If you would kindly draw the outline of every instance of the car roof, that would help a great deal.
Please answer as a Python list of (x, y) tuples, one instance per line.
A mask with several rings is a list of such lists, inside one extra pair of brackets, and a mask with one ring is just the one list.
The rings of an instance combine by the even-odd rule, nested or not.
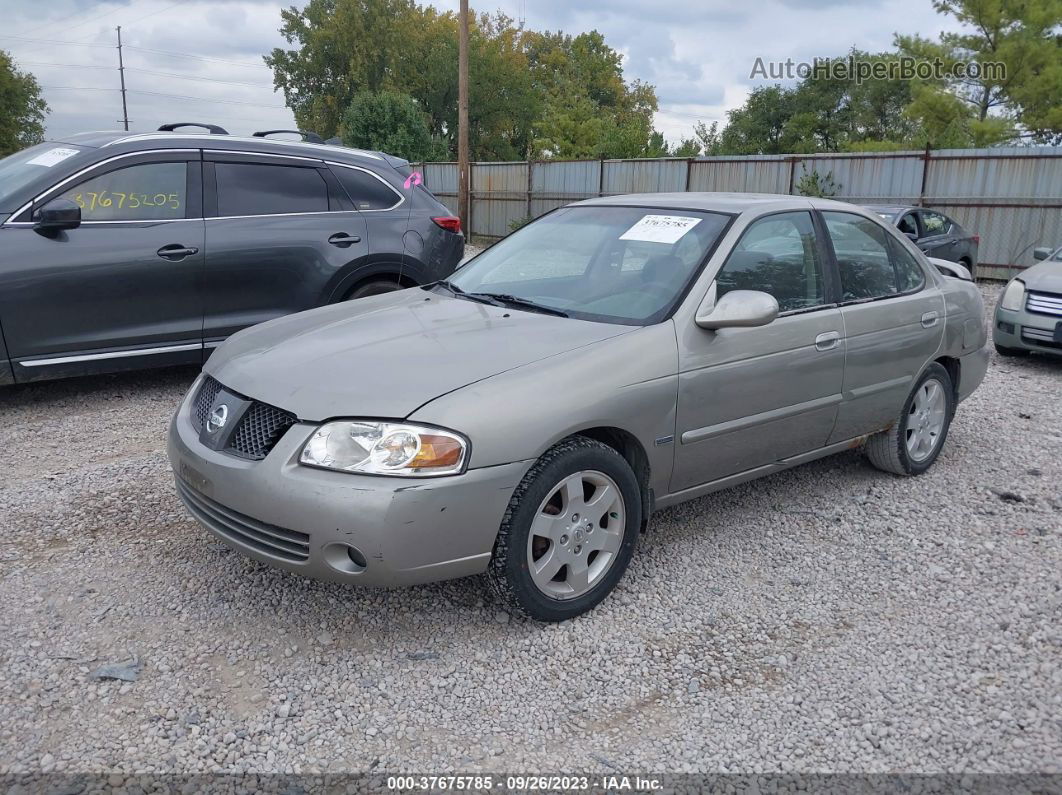
[(863, 209), (856, 205), (834, 200), (783, 194), (734, 193), (718, 192), (675, 192), (671, 193), (654, 193), (624, 194), (594, 198), (576, 202), (568, 206), (634, 206), (644, 208), (678, 210), (682, 209), (737, 214), (749, 211), (806, 210), (812, 207), (825, 210), (837, 210), (850, 211)]
[(868, 210), (882, 214), (898, 215), (898, 214), (919, 208), (912, 206), (888, 205), (862, 205)]
[(222, 150), (254, 151), (265, 154), (294, 155), (324, 159), (384, 163), (397, 167), (408, 164), (405, 160), (381, 152), (358, 149), (335, 145), (250, 136), (240, 136), (204, 133), (159, 132), (133, 133), (122, 131), (93, 131), (66, 136), (54, 142), (82, 147), (105, 149), (114, 147), (116, 151), (125, 151), (143, 148), (177, 148), (186, 147), (190, 144)]

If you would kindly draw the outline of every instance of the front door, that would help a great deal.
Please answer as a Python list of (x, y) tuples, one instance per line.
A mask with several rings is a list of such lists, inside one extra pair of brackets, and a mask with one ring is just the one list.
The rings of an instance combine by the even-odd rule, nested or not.
[(204, 336), (208, 347), (245, 327), (322, 304), (352, 266), (364, 260), (370, 250), (365, 220), (346, 196), (333, 174), (318, 160), (244, 155), (207, 151), (205, 170), (207, 205), (206, 237), (207, 247)]
[(713, 286), (717, 299), (731, 289), (758, 290), (775, 296), (782, 314), (768, 326), (707, 331), (692, 324), (680, 330), (679, 386), (675, 464), (670, 491), (680, 491), (822, 447), (829, 437), (841, 398), (845, 343), (840, 313), (833, 303), (834, 288), (827, 276), (824, 251), (810, 211), (768, 215), (750, 225), (720, 271)]
[(54, 198), (68, 198), (82, 207), (82, 222), (79, 228), (46, 235), (33, 229), (30, 211), (0, 229), (0, 317), (16, 381), (94, 370), (107, 370), (201, 361), (202, 280), (204, 231), (201, 209), (200, 164), (197, 153), (154, 153), (113, 160), (38, 200), (36, 207)]
[(939, 213), (926, 210), (918, 210), (920, 220), (921, 234), (917, 246), (928, 256), (956, 262), (959, 254), (957, 248), (958, 239), (952, 232), (953, 224), (949, 219)]

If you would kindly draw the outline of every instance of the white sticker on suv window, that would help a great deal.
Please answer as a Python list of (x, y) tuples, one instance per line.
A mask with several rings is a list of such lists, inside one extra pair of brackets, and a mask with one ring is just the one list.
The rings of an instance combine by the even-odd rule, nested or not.
[(619, 239), (672, 244), (676, 242), (703, 219), (694, 217), (667, 215), (646, 215), (621, 235)]
[(81, 150), (66, 148), (53, 148), (27, 161), (28, 165), (38, 165), (46, 167), (50, 167), (62, 161), (79, 153)]

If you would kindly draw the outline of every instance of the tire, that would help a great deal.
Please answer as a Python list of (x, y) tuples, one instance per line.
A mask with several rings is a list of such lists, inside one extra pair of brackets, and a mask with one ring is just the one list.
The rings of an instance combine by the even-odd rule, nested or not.
[(1012, 348), (999, 345), (998, 343), (994, 343), (995, 350), (1000, 356), (1007, 357), (1027, 357), (1030, 353), (1028, 350), (1016, 348)]
[[(639, 535), (642, 510), (640, 485), (628, 462), (611, 447), (585, 437), (572, 437), (553, 446), (532, 466), (511, 497), (496, 540), (487, 573), (488, 584), (499, 602), (510, 612), (548, 623), (572, 618), (592, 609), (613, 590), (628, 566)], [(569, 499), (569, 485), (582, 486), (582, 493)], [(533, 575), (531, 566), (541, 565), (546, 574)], [(547, 582), (550, 570), (561, 565), (554, 578)], [(570, 521), (579, 510), (584, 511), (577, 522)], [(579, 572), (586, 571), (584, 584)]]
[(361, 298), (387, 293), (404, 289), (402, 285), (395, 281), (382, 279), (370, 281), (361, 285), (351, 291), (344, 300), (355, 300)]
[[(925, 371), (908, 397), (899, 415), (890, 428), (874, 435), (867, 441), (865, 451), (871, 463), (877, 468), (896, 475), (909, 476), (922, 474), (932, 466), (944, 446), (956, 405), (954, 387), (950, 376), (944, 367), (934, 362)], [(918, 410), (924, 406), (929, 406), (928, 417)], [(938, 396), (942, 416), (936, 412)], [(935, 433), (931, 432), (939, 418), (940, 424)], [(931, 382), (935, 382), (938, 393), (934, 391)]]
[(959, 263), (960, 264), (967, 268), (971, 275), (971, 277), (976, 284), (977, 280), (976, 275), (974, 268), (975, 267), (970, 261), (965, 258), (960, 258)]

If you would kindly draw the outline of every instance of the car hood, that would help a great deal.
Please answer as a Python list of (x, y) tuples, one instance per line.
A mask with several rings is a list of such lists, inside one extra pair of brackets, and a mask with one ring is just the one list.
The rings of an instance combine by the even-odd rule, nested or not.
[(1062, 294), (1062, 261), (1044, 261), (1020, 272), (1018, 276), (1030, 290)]
[(291, 411), (302, 420), (320, 421), (336, 417), (404, 418), (428, 401), (472, 383), (515, 368), (631, 331), (636, 327), (576, 320), (487, 305), (415, 288), (294, 314), (236, 333), (213, 354), (203, 369), (226, 387), (245, 396)]

